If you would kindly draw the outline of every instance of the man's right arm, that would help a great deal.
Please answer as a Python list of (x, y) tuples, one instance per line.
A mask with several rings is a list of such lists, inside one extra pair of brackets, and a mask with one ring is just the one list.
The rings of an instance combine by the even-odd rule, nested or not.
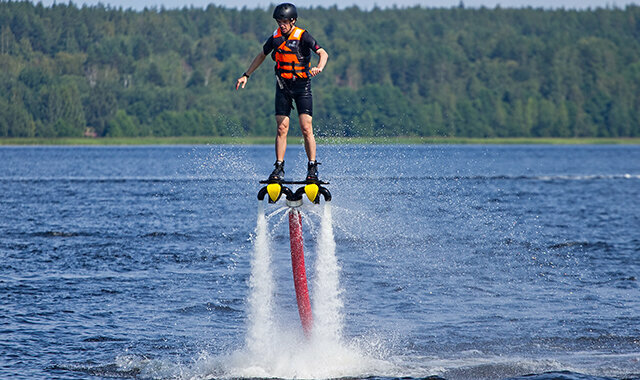
[(241, 77), (237, 79), (236, 86), (237, 91), (240, 87), (244, 88), (249, 77), (264, 61), (266, 57), (265, 53), (261, 51), (253, 60), (249, 68)]

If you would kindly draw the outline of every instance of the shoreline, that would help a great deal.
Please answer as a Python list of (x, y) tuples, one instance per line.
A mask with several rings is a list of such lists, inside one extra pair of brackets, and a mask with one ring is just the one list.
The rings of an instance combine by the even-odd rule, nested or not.
[[(351, 144), (374, 145), (601, 145), (605, 144), (614, 145), (640, 145), (640, 138), (469, 138), (447, 137), (316, 137), (317, 143), (323, 145), (340, 145)], [(275, 137), (262, 137), (258, 136), (246, 137), (197, 137), (154, 137), (110, 138), (0, 138), (0, 146), (120, 146), (147, 145), (272, 145)], [(297, 144), (302, 142), (302, 137), (288, 137), (288, 144)]]

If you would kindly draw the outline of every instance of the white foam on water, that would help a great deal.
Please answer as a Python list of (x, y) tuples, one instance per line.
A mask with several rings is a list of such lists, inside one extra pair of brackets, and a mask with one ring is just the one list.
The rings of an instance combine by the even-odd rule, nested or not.
[(172, 376), (182, 379), (245, 378), (319, 379), (353, 377), (366, 377), (374, 375), (399, 373), (392, 364), (368, 354), (367, 348), (355, 341), (347, 344), (334, 342), (314, 337), (308, 339), (304, 337), (298, 326), (287, 330), (286, 326), (280, 326), (269, 345), (263, 346), (264, 351), (259, 352), (248, 347), (227, 355), (214, 356), (207, 353), (201, 354), (192, 365), (179, 370), (173, 369)]
[(309, 339), (304, 338), (296, 325), (295, 331), (280, 330), (271, 345), (263, 352), (252, 352), (244, 350), (232, 354), (224, 364), (225, 368), (225, 377), (262, 378), (304, 378), (308, 379), (321, 378), (336, 378), (354, 376), (363, 376), (376, 373), (384, 372), (385, 362), (365, 356), (358, 347), (313, 337)]

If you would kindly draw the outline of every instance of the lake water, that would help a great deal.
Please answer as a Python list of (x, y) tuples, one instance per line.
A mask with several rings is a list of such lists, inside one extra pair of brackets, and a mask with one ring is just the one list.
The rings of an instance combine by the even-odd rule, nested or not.
[[(0, 157), (0, 378), (27, 379), (183, 378), (188, 379), (253, 377), (312, 378), (381, 378), (510, 379), (565, 379), (640, 378), (640, 146), (319, 146), (320, 177), (329, 181), (333, 199), (329, 206), (305, 204), (302, 208), (306, 258), (311, 296), (328, 276), (315, 262), (333, 243), (338, 304), (317, 314), (333, 314), (337, 336), (306, 340), (301, 331), (291, 273), (288, 226), (284, 204), (266, 205), (260, 214), (257, 200), (258, 182), (272, 170), (273, 150), (270, 146), (178, 146), (170, 147), (1, 147)], [(290, 146), (286, 158), (287, 179), (302, 179), (306, 163), (301, 146)], [(258, 345), (256, 332), (265, 316), (249, 306), (268, 298), (270, 338)], [(259, 214), (265, 216), (266, 236), (256, 229)], [(258, 254), (264, 237), (269, 247), (264, 263)], [(249, 276), (260, 264), (266, 280)], [(321, 237), (326, 229), (334, 235)]]

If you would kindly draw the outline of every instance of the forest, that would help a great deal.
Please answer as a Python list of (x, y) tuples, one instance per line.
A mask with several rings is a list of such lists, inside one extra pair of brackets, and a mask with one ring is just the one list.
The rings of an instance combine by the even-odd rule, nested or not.
[[(313, 79), (314, 127), (318, 136), (572, 137), (640, 137), (640, 6), (580, 10), (520, 8), (465, 8), (462, 2), (455, 8), (356, 8), (319, 7), (299, 9), (298, 26), (308, 30), (331, 57), (324, 71)], [(44, 6), (40, 3), (1, 1), (0, 6), (0, 137), (137, 136), (271, 136), (276, 132), (273, 111), (275, 79), (270, 57), (250, 78), (246, 88), (237, 92), (234, 85), (277, 26), (269, 9), (231, 9), (213, 5), (201, 8), (131, 10), (106, 6), (77, 6), (72, 3)]]

